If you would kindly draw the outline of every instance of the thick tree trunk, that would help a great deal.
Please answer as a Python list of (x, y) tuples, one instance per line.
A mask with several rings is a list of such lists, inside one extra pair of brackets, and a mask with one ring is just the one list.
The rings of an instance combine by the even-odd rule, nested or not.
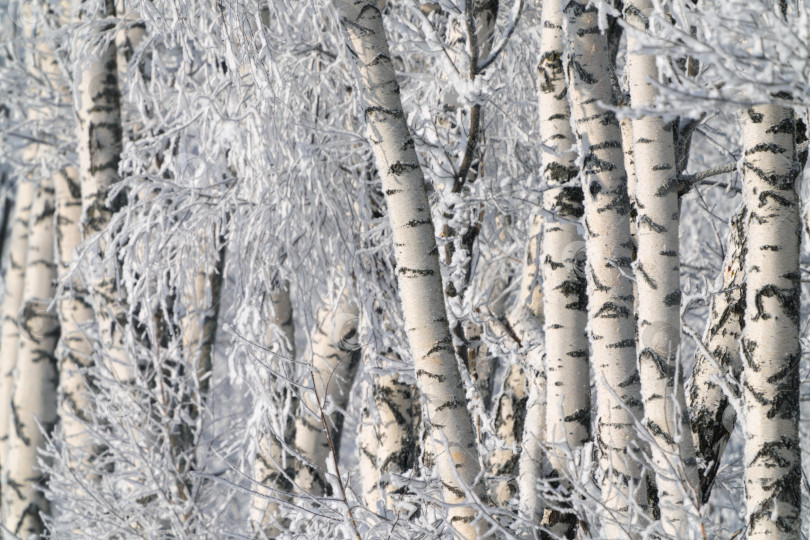
[(45, 449), (45, 437), (56, 423), (56, 392), (57, 376), (53, 352), (60, 332), (56, 315), (48, 310), (55, 292), (56, 266), (54, 262), (54, 193), (52, 180), (44, 177), (39, 183), (32, 206), (26, 262), (26, 271), (22, 302), (18, 318), (19, 330), (19, 344), (11, 403), (12, 416), (8, 444), (6, 481), (2, 490), (4, 536), (10, 538), (8, 531), (22, 538), (39, 538), (45, 529), (41, 514), (48, 515), (50, 504), (40, 490), (44, 485), (45, 479), (38, 466), (38, 450)]
[(11, 396), (13, 388), (14, 369), (16, 365), (19, 343), (18, 316), (23, 297), (26, 269), (30, 217), (35, 185), (23, 180), (18, 180), (16, 199), (16, 214), (11, 236), (9, 251), (9, 260), (6, 271), (5, 284), (6, 291), (2, 307), (2, 332), (0, 344), (0, 473), (4, 485), (7, 468), (7, 455), (9, 430), (11, 423)]
[[(382, 178), (394, 240), (400, 295), (419, 388), (428, 407), (423, 416), (431, 425), (438, 469), (446, 502), (455, 505), (469, 501), (467, 489), (479, 497), (483, 487), (477, 484), (480, 468), (473, 427), (454, 351), (445, 307), (433, 224), (422, 173), (407, 125), (399, 94), (399, 86), (391, 60), (381, 14), (375, 1), (335, 0), (341, 22), (347, 34), (347, 42), (357, 66), (358, 83), (366, 105), (364, 113), (377, 167)], [(479, 526), (474, 523), (477, 511), (464, 505), (450, 508), (450, 523), (462, 538), (479, 537)]]
[(631, 537), (632, 504), (644, 502), (641, 466), (631, 455), (639, 449), (634, 425), (643, 415), (636, 362), (632, 280), (627, 277), (630, 273), (632, 243), (628, 215), (630, 210), (620, 128), (613, 112), (605, 110), (598, 102), (616, 106), (606, 40), (599, 29), (597, 7), (571, 0), (564, 5), (563, 28), (568, 41), (566, 64), (571, 111), (583, 164), (584, 220), (586, 240), (589, 329), (597, 394), (597, 429), (596, 438), (602, 475), (603, 535), (610, 538)]
[(801, 353), (799, 336), (800, 275), (799, 262), (800, 222), (795, 182), (799, 169), (796, 157), (794, 116), (792, 109), (773, 105), (750, 108), (743, 116), (743, 199), (749, 212), (746, 251), (746, 303), (742, 347), (744, 358), (744, 399), (746, 430), (744, 453), (748, 538), (788, 539), (800, 537), (801, 481), (802, 477), (798, 431), (799, 413), (799, 364)]
[(692, 434), (698, 462), (701, 502), (708, 502), (721, 459), (736, 419), (736, 412), (730, 403), (727, 391), (735, 392), (731, 397), (738, 398), (735, 385), (719, 385), (714, 379), (739, 381), (742, 370), (740, 347), (744, 322), (745, 300), (745, 253), (747, 213), (743, 204), (732, 218), (728, 243), (722, 265), (722, 272), (718, 290), (711, 295), (709, 318), (703, 340), (706, 350), (712, 355), (708, 357), (700, 346), (696, 352), (693, 374), (687, 387)]
[[(690, 517), (699, 503), (699, 486), (694, 448), (688, 420), (681, 367), (679, 362), (680, 328), (679, 206), (673, 125), (658, 117), (646, 115), (632, 120), (634, 165), (637, 181), (636, 189), (638, 250), (635, 271), (638, 294), (638, 359), (646, 427), (652, 439), (650, 449), (658, 494), (661, 521), (664, 532), (673, 536), (686, 536)], [(654, 107), (657, 90), (651, 81), (660, 79), (655, 57), (632, 52), (640, 46), (633, 32), (628, 32), (627, 75), (630, 89), (631, 105), (635, 108)], [(651, 0), (631, 0), (625, 4), (625, 19), (642, 31), (647, 25), (646, 14), (652, 11)]]
[[(557, 153), (543, 152), (542, 176), (551, 188), (543, 194), (543, 204), (548, 216), (544, 219), (542, 260), (544, 325), (547, 368), (547, 412), (545, 442), (549, 447), (547, 456), (551, 469), (550, 478), (564, 487), (570, 485), (566, 479), (570, 454), (580, 448), (590, 437), (590, 378), (588, 357), (586, 284), (585, 279), (585, 243), (580, 231), (583, 208), (581, 187), (556, 187), (577, 177), (576, 144), (571, 127), (562, 60), (563, 54), (562, 15), (560, 0), (549, 0), (544, 5), (542, 21), (539, 98), (540, 130), (543, 143), (555, 149)], [(575, 534), (577, 521), (575, 515), (565, 512), (565, 500), (551, 502), (545, 512), (541, 526), (552, 534), (569, 538)]]

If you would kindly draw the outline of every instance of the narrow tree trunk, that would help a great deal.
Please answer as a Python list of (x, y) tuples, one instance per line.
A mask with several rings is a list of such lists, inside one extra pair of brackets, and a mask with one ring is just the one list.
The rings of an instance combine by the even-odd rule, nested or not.
[(12, 415), (8, 444), (6, 484), (2, 488), (3, 520), (6, 538), (11, 538), (8, 531), (21, 538), (40, 537), (45, 529), (41, 514), (48, 515), (50, 504), (40, 489), (44, 487), (45, 478), (39, 470), (37, 451), (45, 448), (45, 436), (50, 433), (56, 422), (56, 367), (53, 355), (59, 333), (57, 316), (48, 310), (54, 296), (56, 272), (54, 260), (54, 193), (52, 180), (44, 177), (40, 182), (32, 205), (22, 302), (18, 320), (20, 334), (11, 405)]
[(396, 375), (382, 375), (377, 378), (374, 387), (374, 400), (379, 419), (376, 429), (376, 467), (380, 480), (379, 485), (380, 495), (387, 509), (396, 511), (397, 503), (396, 496), (403, 491), (392, 487), (391, 475), (402, 475), (414, 467), (413, 386), (401, 382)]
[(638, 446), (634, 423), (642, 417), (638, 372), (636, 364), (632, 282), (629, 278), (632, 246), (628, 214), (630, 210), (619, 125), (613, 112), (605, 110), (598, 102), (615, 106), (606, 38), (599, 30), (597, 7), (571, 0), (564, 5), (563, 28), (568, 41), (566, 64), (570, 105), (583, 165), (584, 217), (586, 240), (589, 330), (597, 395), (597, 429), (596, 438), (602, 475), (603, 535), (610, 538), (631, 537), (632, 504), (644, 502), (641, 466), (632, 455)]
[[(576, 144), (572, 130), (562, 60), (563, 54), (562, 15), (560, 0), (548, 0), (543, 7), (541, 43), (539, 111), (542, 142), (557, 151), (542, 153), (543, 178), (551, 188), (543, 194), (543, 207), (548, 213), (544, 221), (542, 261), (544, 326), (547, 364), (547, 413), (545, 441), (549, 446), (548, 458), (551, 468), (550, 479), (558, 481), (565, 495), (570, 484), (566, 478), (570, 456), (590, 438), (590, 380), (586, 326), (587, 322), (587, 304), (585, 270), (585, 243), (580, 230), (583, 211), (583, 193), (581, 187), (556, 187), (577, 177)], [(552, 534), (571, 539), (576, 533), (577, 518), (573, 514), (565, 512), (566, 504), (564, 494), (561, 501), (550, 501), (542, 522), (543, 528)]]
[(312, 377), (308, 380), (310, 388), (302, 391), (301, 408), (295, 427), (295, 448), (309, 462), (297, 464), (296, 484), (309, 495), (319, 496), (331, 493), (326, 476), (327, 459), (331, 450), (323, 420), (327, 421), (331, 444), (338, 450), (345, 409), (348, 403), (356, 369), (359, 362), (360, 349), (357, 343), (357, 306), (344, 298), (335, 309), (322, 309), (318, 316), (318, 324), (313, 332), (311, 349), (312, 361)]
[[(408, 129), (379, 8), (376, 3), (350, 0), (335, 1), (357, 69), (358, 83), (366, 105), (364, 113), (377, 167), (381, 174), (393, 233), (400, 295), (419, 388), (425, 399), (427, 410), (422, 412), (432, 428), (438, 469), (446, 502), (454, 505), (468, 501), (467, 488), (479, 497), (483, 489), (477, 484), (480, 467), (471, 417), (466, 407), (466, 398), (453, 348), (444, 302), (439, 264), (429, 202), (426, 195), (423, 176)], [(477, 512), (470, 507), (454, 506), (450, 510), (450, 523), (462, 538), (478, 538), (479, 526), (474, 523)]]
[(0, 474), (4, 486), (7, 469), (7, 455), (9, 430), (11, 423), (11, 396), (13, 388), (13, 371), (16, 365), (19, 342), (18, 316), (22, 300), (26, 269), (30, 216), (34, 190), (33, 183), (19, 179), (16, 197), (16, 214), (11, 236), (9, 251), (9, 260), (6, 271), (5, 284), (6, 291), (2, 307), (2, 334), (0, 338)]
[(79, 223), (81, 215), (81, 198), (76, 169), (69, 169), (55, 177), (56, 223), (56, 248), (59, 279), (63, 282), (65, 290), (57, 305), (61, 334), (56, 354), (59, 365), (59, 415), (62, 432), (62, 454), (66, 465), (74, 469), (79, 463), (87, 461), (93, 454), (87, 435), (85, 422), (89, 419), (92, 405), (86, 370), (91, 364), (92, 349), (88, 338), (92, 333), (93, 311), (86, 298), (86, 292), (78, 279), (67, 279), (75, 251), (82, 244)]
[(743, 199), (749, 211), (746, 259), (746, 304), (742, 346), (744, 358), (744, 399), (746, 430), (744, 453), (748, 538), (779, 539), (799, 538), (801, 521), (801, 458), (798, 433), (799, 409), (799, 364), (801, 353), (799, 337), (800, 276), (799, 263), (800, 221), (795, 182), (799, 170), (796, 159), (794, 115), (792, 109), (773, 105), (750, 108), (743, 117)]
[(525, 353), (524, 361), (526, 365), (525, 376), (527, 389), (526, 408), (523, 420), (523, 431), (520, 441), (521, 448), (517, 465), (518, 472), (517, 489), (519, 496), (519, 515), (536, 524), (540, 523), (543, 511), (542, 498), (538, 496), (538, 482), (542, 476), (547, 413), (546, 409), (547, 389), (543, 324), (544, 318), (541, 279), (542, 266), (541, 262), (543, 219), (538, 213), (532, 219), (517, 305), (511, 316), (513, 327), (521, 341), (521, 346)]
[(534, 337), (525, 336), (523, 346), (528, 348), (526, 355), (527, 371), (526, 376), (528, 392), (524, 422), (524, 429), (521, 442), (521, 451), (518, 457), (518, 471), (519, 515), (535, 524), (540, 522), (544, 510), (543, 501), (540, 496), (538, 482), (542, 478), (544, 459), (544, 440), (546, 429), (546, 405), (547, 389), (542, 338), (542, 328), (537, 321), (533, 321), (535, 326)]
[[(255, 458), (253, 473), (256, 481), (273, 489), (267, 495), (272, 498), (255, 496), (251, 508), (251, 519), (264, 533), (269, 538), (276, 537), (286, 524), (280, 512), (281, 506), (277, 500), (285, 498), (284, 493), (290, 493), (292, 486), (288, 478), (295, 473), (287, 466), (287, 457), (279, 439), (292, 443), (291, 435), (293, 423), (290, 419), (274, 422), (278, 427), (271, 433), (264, 433), (260, 438)], [(279, 349), (279, 354), (289, 361), (294, 361), (296, 357), (295, 338), (295, 329), (289, 284), (285, 282), (269, 294), (272, 313), (269, 321), (272, 335), (280, 331), (280, 336), (271, 335), (271, 341), (277, 340), (283, 344)], [(298, 406), (293, 406), (291, 410), (296, 410)]]
[[(382, 514), (380, 506), (383, 500), (380, 487), (380, 474), (377, 467), (378, 436), (376, 423), (371, 410), (367, 405), (363, 410), (360, 420), (358, 439), (358, 468), (361, 480), (360, 495), (364, 505), (372, 512)], [(373, 396), (368, 396), (365, 400), (370, 401)]]
[[(196, 471), (204, 470), (207, 459), (207, 450), (200, 440), (204, 436), (206, 421), (211, 418), (211, 380), (213, 376), (213, 357), (217, 331), (226, 252), (225, 243), (222, 233), (215, 226), (213, 244), (217, 246), (215, 263), (211, 266), (198, 270), (182, 296), (187, 311), (180, 322), (183, 358), (179, 363), (182, 369), (172, 371), (184, 374), (181, 378), (168, 377), (161, 371), (156, 376), (166, 378), (160, 388), (171, 388), (165, 401), (171, 409), (169, 416), (184, 419), (173, 428), (170, 437), (178, 497), (184, 501), (191, 501), (198, 493), (201, 480), (193, 475)], [(192, 531), (193, 508), (186, 508), (181, 518), (187, 531)], [(175, 363), (171, 358), (164, 363), (169, 366)]]
[[(637, 179), (636, 189), (638, 250), (635, 272), (638, 291), (638, 359), (646, 427), (652, 438), (650, 449), (658, 494), (661, 521), (664, 532), (673, 536), (686, 536), (690, 517), (699, 503), (699, 486), (693, 441), (690, 435), (681, 367), (679, 362), (680, 332), (679, 206), (673, 123), (668, 124), (660, 117), (646, 115), (632, 120), (634, 162)], [(655, 57), (632, 52), (640, 46), (634, 33), (628, 32), (627, 76), (630, 88), (631, 105), (635, 108), (654, 107), (657, 90), (651, 81), (660, 79)], [(642, 31), (647, 25), (646, 14), (652, 11), (651, 0), (631, 0), (625, 4), (625, 19)]]
[[(729, 402), (729, 395), (714, 379), (739, 381), (742, 370), (740, 347), (744, 322), (745, 300), (745, 244), (746, 210), (743, 204), (732, 219), (718, 290), (711, 295), (709, 318), (703, 340), (706, 350), (712, 354), (708, 357), (699, 346), (696, 352), (695, 362), (687, 389), (692, 435), (698, 460), (701, 500), (704, 504), (708, 502), (724, 450), (734, 427), (736, 412)], [(737, 386), (729, 385), (728, 390), (735, 391)], [(738, 398), (736, 394), (730, 397)]]
[(497, 396), (493, 422), (498, 442), (504, 447), (495, 449), (489, 458), (490, 474), (494, 479), (490, 481), (489, 498), (495, 505), (506, 508), (513, 508), (509, 502), (518, 495), (519, 460), (521, 441), (524, 430), (527, 411), (528, 393), (526, 377), (524, 371), (519, 365), (514, 364), (508, 367), (503, 386), (503, 391)]
[[(80, 222), (83, 236), (87, 240), (103, 231), (109, 223), (114, 210), (106, 202), (111, 186), (119, 181), (118, 167), (122, 146), (122, 132), (115, 43), (111, 43), (101, 51), (100, 55), (86, 64), (78, 63), (77, 68), (78, 87), (76, 108), (78, 144), (79, 174), (82, 196), (82, 214)], [(97, 254), (100, 258), (92, 261), (92, 268), (88, 268), (92, 288), (89, 295), (94, 311), (107, 369), (122, 381), (130, 380), (132, 372), (123, 337), (123, 327), (126, 323), (126, 314), (122, 307), (122, 293), (116, 286), (115, 271), (118, 259), (109, 260), (102, 241)], [(103, 4), (97, 16), (115, 16), (113, 0), (101, 0)], [(104, 29), (91, 30), (86, 39), (94, 39)], [(81, 1), (77, 0), (79, 16), (84, 17)]]
[[(488, 458), (488, 474), (493, 477), (488, 484), (490, 500), (500, 507), (515, 509), (509, 503), (520, 492), (521, 463), (527, 466), (540, 456), (532, 454), (528, 461), (522, 462), (520, 457), (523, 452), (523, 439), (525, 430), (534, 428), (545, 420), (545, 413), (537, 406), (544, 402), (545, 397), (539, 402), (535, 399), (528, 408), (530, 387), (539, 383), (534, 378), (542, 367), (543, 351), (541, 347), (531, 351), (525, 350), (525, 362), (532, 362), (530, 369), (524, 370), (520, 364), (507, 365), (501, 392), (494, 399), (494, 413), (493, 422), (498, 445)], [(517, 300), (507, 318), (520, 330), (539, 331), (543, 316), (539, 258), (541, 242), (542, 217), (538, 214), (533, 216)], [(505, 316), (505, 299), (488, 304), (493, 316), (500, 320)], [(507, 286), (506, 280), (493, 285), (493, 297), (500, 295), (504, 299), (503, 291)], [(497, 216), (501, 230), (500, 241), (508, 241), (504, 229), (509, 223)], [(533, 418), (533, 427), (529, 428), (526, 423), (527, 415)], [(531, 341), (531, 336), (521, 335), (518, 339)], [(533, 449), (540, 448), (530, 444)]]

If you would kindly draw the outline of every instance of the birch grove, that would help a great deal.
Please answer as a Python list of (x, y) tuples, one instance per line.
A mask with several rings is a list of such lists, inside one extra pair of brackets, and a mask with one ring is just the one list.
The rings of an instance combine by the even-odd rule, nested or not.
[(807, 195), (810, 15), (806, 1), (733, 0), (721, 3), (625, 1), (621, 6), (572, 0), (384, 0), (186, 2), (10, 0), (0, 2), (0, 296), (0, 527), (8, 538), (797, 538), (806, 530), (807, 373)]

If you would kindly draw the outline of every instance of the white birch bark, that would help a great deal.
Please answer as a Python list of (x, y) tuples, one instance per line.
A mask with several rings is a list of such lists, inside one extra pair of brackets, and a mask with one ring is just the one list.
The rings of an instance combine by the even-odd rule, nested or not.
[[(255, 458), (253, 472), (255, 480), (276, 490), (269, 493), (270, 499), (259, 496), (254, 497), (251, 508), (251, 519), (264, 533), (269, 538), (275, 537), (283, 527), (284, 520), (280, 513), (279, 498), (284, 497), (280, 492), (285, 493), (290, 491), (291, 485), (286, 475), (292, 477), (293, 471), (287, 468), (287, 457), (278, 438), (282, 437), (288, 442), (292, 442), (288, 427), (292, 425), (292, 420), (281, 423), (282, 425), (276, 433), (266, 433), (261, 436)], [(289, 284), (285, 282), (276, 290), (269, 293), (272, 315), (270, 319), (270, 343), (279, 337), (283, 345), (280, 352), (286, 359), (295, 360), (296, 355), (295, 340), (295, 329)], [(279, 331), (281, 336), (274, 336)]]
[[(578, 174), (576, 144), (572, 130), (562, 61), (563, 53), (562, 14), (560, 0), (547, 0), (543, 6), (541, 38), (540, 82), (539, 87), (540, 132), (543, 143), (555, 149), (557, 153), (542, 152), (542, 176), (551, 188), (543, 194), (543, 207), (547, 212), (543, 228), (543, 248), (541, 256), (543, 283), (543, 309), (546, 320), (544, 326), (547, 369), (547, 416), (544, 440), (548, 446), (547, 457), (551, 468), (550, 479), (559, 481), (561, 488), (569, 485), (566, 479), (569, 457), (590, 438), (590, 379), (586, 328), (587, 320), (587, 301), (585, 275), (585, 244), (579, 224), (583, 214), (582, 191), (580, 187), (555, 187), (575, 178)], [(542, 522), (545, 531), (563, 537), (572, 537), (576, 531), (577, 518), (572, 514), (565, 512), (565, 500), (553, 502), (545, 511)]]
[[(714, 379), (739, 381), (742, 370), (740, 344), (744, 322), (745, 298), (745, 237), (746, 209), (742, 205), (732, 218), (727, 246), (717, 290), (711, 296), (709, 318), (703, 338), (703, 343), (712, 356), (708, 357), (698, 347), (691, 378), (687, 386), (692, 434), (698, 460), (701, 500), (702, 504), (708, 502), (722, 455), (735, 424), (736, 412), (729, 402), (729, 396)], [(731, 390), (737, 388), (729, 384)]]
[(527, 382), (524, 370), (518, 365), (511, 365), (507, 370), (503, 385), (503, 391), (497, 397), (493, 422), (498, 442), (502, 447), (495, 449), (490, 456), (489, 461), (491, 479), (489, 487), (489, 494), (491, 502), (500, 507), (511, 508), (510, 501), (518, 495), (518, 484), (520, 447), (524, 429), (527, 410), (528, 394)]
[[(540, 456), (532, 454), (527, 462), (519, 461), (523, 450), (522, 442), (525, 430), (529, 429), (526, 424), (527, 414), (533, 418), (534, 428), (545, 420), (544, 411), (538, 408), (543, 402), (535, 399), (529, 408), (529, 387), (539, 383), (535, 379), (537, 367), (524, 370), (522, 365), (510, 365), (507, 369), (501, 392), (494, 399), (494, 414), (493, 421), (498, 447), (488, 456), (489, 494), (491, 502), (500, 507), (509, 508), (511, 499), (519, 494), (519, 478), (521, 474), (521, 462), (526, 466)], [(538, 214), (533, 217), (527, 244), (526, 261), (522, 269), (517, 302), (508, 316), (519, 330), (527, 328), (538, 332), (543, 316), (539, 258), (541, 242), (542, 217)], [(503, 292), (507, 285), (506, 281), (501, 280), (493, 286), (492, 298), (499, 294), (504, 299), (488, 304), (493, 316), (499, 319), (504, 317), (505, 303)], [(542, 348), (524, 355), (524, 362), (542, 362)], [(501, 229), (500, 240), (507, 242), (505, 228), (509, 226), (509, 220), (497, 216), (496, 221)], [(536, 324), (528, 326), (523, 322), (527, 320)], [(517, 336), (521, 339), (526, 339), (530, 336)], [(530, 444), (533, 449), (540, 448)]]
[[(79, 166), (79, 177), (82, 195), (82, 212), (80, 225), (85, 241), (103, 231), (109, 222), (113, 212), (106, 200), (111, 186), (120, 180), (118, 168), (122, 146), (122, 134), (116, 51), (115, 43), (111, 43), (100, 52), (99, 56), (86, 63), (77, 63), (77, 87), (75, 91)], [(117, 289), (113, 268), (118, 264), (115, 260), (102, 262), (94, 260), (90, 281), (92, 288), (89, 295), (94, 311), (106, 366), (119, 380), (126, 381), (131, 378), (131, 369), (123, 337), (122, 326), (126, 325), (126, 314), (122, 307), (121, 291)], [(103, 0), (97, 16), (115, 15), (112, 0)], [(78, 4), (75, 8), (81, 21), (84, 15), (82, 1), (76, 0)], [(102, 259), (106, 258), (104, 246), (99, 245), (99, 254)]]
[(377, 378), (373, 389), (376, 411), (380, 418), (375, 431), (376, 437), (375, 468), (379, 476), (379, 496), (388, 510), (397, 511), (397, 496), (404, 492), (402, 488), (396, 488), (392, 485), (391, 476), (404, 474), (414, 467), (413, 394), (414, 387), (400, 381), (396, 375), (382, 375)]
[(597, 425), (595, 435), (602, 475), (603, 535), (610, 538), (623, 538), (633, 536), (629, 527), (633, 519), (631, 505), (645, 501), (641, 467), (632, 454), (638, 446), (634, 423), (642, 417), (638, 372), (636, 364), (632, 282), (629, 278), (632, 250), (628, 215), (630, 210), (619, 123), (613, 113), (602, 108), (600, 101), (609, 106), (616, 104), (605, 36), (599, 31), (597, 7), (570, 0), (563, 7), (563, 29), (568, 42), (566, 64), (572, 121), (582, 161), (582, 180), (584, 196), (584, 221), (586, 244), (589, 333), (597, 393)]
[(546, 402), (547, 390), (542, 339), (542, 328), (537, 321), (533, 321), (537, 327), (535, 335), (540, 337), (537, 342), (529, 338), (523, 345), (529, 348), (525, 356), (528, 393), (524, 423), (524, 429), (521, 441), (521, 451), (518, 457), (518, 475), (517, 487), (519, 495), (519, 515), (533, 523), (540, 523), (544, 509), (542, 499), (539, 495), (538, 482), (542, 477), (544, 453), (543, 445), (546, 428)]
[[(630, 229), (634, 247), (633, 253), (636, 254), (638, 245), (636, 221), (637, 213), (636, 195), (637, 183), (637, 177), (635, 167), (634, 146), (632, 125), (633, 123), (631, 118), (621, 118), (620, 125), (622, 136), (622, 143), (624, 155), (624, 163), (627, 176), (628, 195), (630, 199), (631, 208), (630, 215)], [(634, 297), (636, 310), (638, 302), (637, 286), (634, 281)]]
[(799, 411), (799, 364), (801, 353), (799, 334), (800, 278), (799, 259), (800, 225), (798, 198), (794, 185), (798, 171), (795, 142), (795, 123), (792, 109), (774, 105), (752, 107), (743, 115), (743, 199), (749, 212), (747, 226), (745, 327), (743, 331), (745, 434), (745, 485), (748, 538), (787, 539), (800, 537), (801, 481), (802, 477), (798, 431)]
[(331, 449), (323, 421), (326, 417), (332, 445), (338, 450), (345, 409), (348, 403), (351, 388), (361, 351), (357, 345), (357, 306), (344, 297), (335, 308), (319, 310), (317, 325), (313, 332), (311, 347), (312, 367), (312, 377), (308, 379), (308, 389), (301, 391), (301, 410), (295, 424), (295, 448), (308, 462), (299, 464), (295, 479), (297, 486), (309, 494), (317, 496), (329, 494), (329, 483), (325, 476), (327, 468), (326, 461)]
[(54, 199), (53, 180), (44, 177), (39, 182), (31, 209), (26, 264), (26, 272), (22, 302), (18, 316), (19, 344), (11, 403), (11, 423), (9, 431), (6, 480), (2, 490), (2, 520), (5, 538), (40, 538), (45, 529), (42, 516), (48, 514), (51, 505), (40, 490), (44, 486), (45, 477), (38, 469), (38, 449), (45, 448), (45, 434), (50, 433), (56, 422), (56, 390), (57, 378), (54, 351), (59, 332), (56, 314), (48, 310), (54, 296), (56, 272), (54, 260)]
[[(361, 415), (358, 438), (358, 466), (361, 483), (361, 499), (363, 503), (370, 511), (382, 514), (382, 496), (380, 486), (380, 474), (377, 467), (377, 458), (378, 440), (377, 427), (369, 407), (365, 407)], [(373, 399), (369, 396), (367, 400)]]
[(6, 271), (5, 284), (6, 291), (2, 307), (2, 334), (0, 338), (0, 456), (0, 478), (5, 478), (6, 471), (9, 429), (11, 424), (11, 395), (13, 387), (13, 371), (16, 364), (19, 340), (18, 316), (22, 300), (26, 269), (30, 214), (34, 193), (34, 186), (30, 182), (19, 180), (17, 189), (15, 219), (12, 230), (9, 251), (9, 260)]
[(86, 292), (78, 280), (69, 280), (66, 276), (72, 262), (75, 251), (82, 242), (79, 222), (81, 215), (81, 197), (76, 170), (71, 168), (55, 176), (56, 226), (56, 250), (58, 275), (65, 289), (57, 305), (61, 333), (56, 355), (59, 366), (59, 416), (64, 444), (62, 450), (65, 463), (72, 468), (89, 459), (93, 452), (88, 443), (85, 423), (89, 418), (92, 405), (85, 371), (91, 364), (92, 349), (88, 337), (92, 334), (93, 314), (91, 306), (87, 303)]
[[(358, 83), (365, 102), (364, 115), (378, 170), (381, 175), (393, 232), (399, 287), (409, 344), (413, 355), (418, 387), (424, 396), (427, 410), (422, 412), (432, 429), (437, 466), (446, 502), (454, 505), (468, 501), (467, 487), (479, 496), (483, 490), (477, 483), (480, 467), (471, 417), (466, 407), (466, 398), (453, 348), (444, 301), (433, 223), (424, 185), (424, 179), (407, 125), (399, 93), (399, 86), (390, 57), (381, 13), (376, 3), (363, 0), (336, 0), (336, 4), (357, 69)], [(475, 524), (476, 513), (473, 509), (459, 505), (450, 508), (450, 523), (461, 538), (479, 537), (479, 526)]]
[[(637, 237), (638, 247), (635, 271), (638, 294), (638, 362), (645, 416), (644, 423), (652, 439), (650, 449), (658, 494), (661, 524), (665, 533), (674, 536), (686, 536), (689, 515), (696, 510), (699, 499), (699, 486), (693, 441), (690, 435), (681, 367), (679, 363), (680, 329), (679, 205), (673, 123), (668, 124), (660, 117), (646, 115), (632, 120), (634, 169), (636, 175)], [(640, 46), (635, 32), (628, 32), (627, 74), (632, 108), (649, 108), (655, 105), (657, 90), (651, 81), (660, 79), (655, 57), (634, 52)], [(625, 5), (625, 20), (641, 31), (647, 27), (646, 15), (652, 11), (651, 0), (629, 0)]]

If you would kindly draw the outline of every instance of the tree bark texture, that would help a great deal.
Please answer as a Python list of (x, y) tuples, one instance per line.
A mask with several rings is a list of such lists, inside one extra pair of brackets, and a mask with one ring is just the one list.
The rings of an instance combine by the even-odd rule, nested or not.
[[(680, 219), (674, 133), (674, 122), (667, 123), (660, 117), (645, 115), (632, 120), (634, 166), (636, 177), (635, 199), (638, 213), (636, 220), (638, 251), (634, 269), (638, 294), (638, 358), (645, 417), (644, 423), (652, 439), (650, 450), (657, 488), (661, 522), (664, 532), (674, 536), (687, 536), (690, 513), (695, 512), (699, 501), (699, 486), (694, 447), (690, 432), (681, 367), (679, 360), (680, 338), (680, 300), (679, 229)], [(649, 108), (654, 106), (658, 90), (651, 82), (660, 79), (655, 56), (633, 52), (639, 45), (635, 32), (627, 33), (628, 51), (626, 68), (632, 108)], [(625, 19), (640, 32), (648, 26), (647, 16), (652, 10), (651, 0), (630, 0), (625, 5)]]
[(604, 109), (599, 102), (615, 106), (616, 100), (606, 38), (599, 29), (597, 7), (571, 0), (563, 5), (563, 30), (568, 42), (565, 67), (567, 71), (569, 102), (582, 165), (581, 175), (584, 195), (584, 221), (586, 245), (589, 334), (592, 351), (592, 364), (597, 392), (596, 409), (597, 413), (596, 440), (602, 477), (603, 535), (610, 538), (629, 537), (633, 503), (644, 503), (641, 465), (633, 455), (638, 449), (635, 423), (643, 416), (637, 365), (632, 282), (629, 278), (632, 252), (629, 219), (630, 209), (620, 127), (613, 112)]
[(799, 411), (799, 364), (801, 353), (799, 333), (800, 277), (799, 263), (800, 217), (795, 182), (799, 169), (796, 157), (794, 116), (792, 109), (774, 105), (752, 107), (743, 114), (743, 199), (749, 212), (746, 245), (746, 306), (742, 345), (744, 373), (745, 441), (745, 486), (748, 538), (789, 539), (800, 537), (801, 481), (801, 459), (798, 433)]
[[(453, 347), (444, 300), (434, 229), (422, 173), (408, 128), (399, 93), (399, 86), (390, 56), (381, 13), (376, 3), (365, 0), (335, 0), (341, 22), (346, 32), (349, 50), (355, 61), (359, 86), (365, 103), (364, 116), (377, 167), (382, 179), (394, 241), (399, 287), (409, 344), (413, 355), (418, 386), (428, 408), (423, 417), (431, 426), (438, 470), (446, 503), (455, 504), (469, 502), (468, 489), (479, 496), (484, 492), (478, 482), (480, 467), (473, 426)], [(461, 538), (479, 537), (479, 527), (475, 522), (476, 510), (460, 505), (450, 508), (450, 523)]]

